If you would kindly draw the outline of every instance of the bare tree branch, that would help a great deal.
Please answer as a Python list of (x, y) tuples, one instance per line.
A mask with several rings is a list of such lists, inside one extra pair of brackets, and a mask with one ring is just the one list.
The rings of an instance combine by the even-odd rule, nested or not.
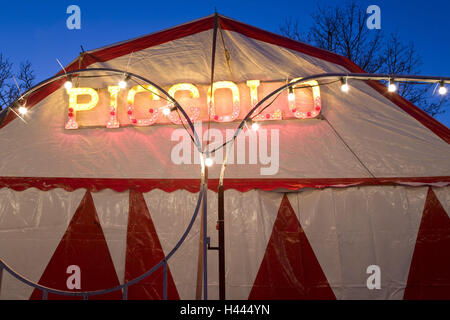
[(15, 76), (17, 80), (19, 88), (18, 89), (13, 77), (14, 73), (13, 68), (13, 64), (6, 58), (0, 53), (0, 110), (8, 107), (22, 94), (32, 87), (35, 79), (35, 75), (30, 62), (26, 61), (20, 64), (18, 72)]
[[(381, 30), (369, 30), (366, 25), (366, 10), (354, 0), (343, 5), (329, 6), (318, 6), (311, 16), (315, 22), (309, 29), (307, 36), (303, 34), (298, 21), (291, 18), (286, 19), (280, 27), (280, 33), (293, 39), (307, 42), (314, 46), (345, 56), (367, 72), (372, 73), (381, 72), (395, 74), (418, 74), (422, 65), (422, 59), (415, 49), (413, 42), (406, 44), (401, 41), (398, 34), (391, 34), (386, 40)], [(433, 116), (445, 112), (444, 108), (448, 106), (449, 99), (433, 97), (434, 85), (428, 85), (408, 83), (400, 83), (398, 93)]]
[(291, 17), (287, 17), (289, 18), (285, 18), (284, 22), (278, 26), (281, 32), (281, 34), (289, 38), (299, 41), (307, 41), (307, 37), (306, 36), (300, 29), (300, 25), (298, 20), (296, 18), (295, 20)]
[[(411, 42), (407, 44), (402, 43), (398, 34), (391, 34), (386, 43), (383, 56), (384, 56), (385, 60), (380, 72), (395, 74), (420, 74), (420, 67), (423, 65), (421, 57), (418, 55), (413, 43)], [(433, 96), (435, 85), (407, 83), (400, 83), (398, 86), (398, 93), (402, 96), (428, 113), (432, 116), (444, 113), (447, 105), (449, 101), (448, 97), (444, 97), (438, 98)]]
[[(315, 22), (309, 30), (308, 37), (308, 41), (313, 45), (329, 51), (337, 53), (346, 57), (360, 66), (365, 70), (369, 72), (377, 72), (382, 64), (382, 58), (379, 53), (382, 46), (382, 34), (378, 29), (377, 31), (369, 30), (366, 26), (366, 21), (365, 12), (355, 2), (351, 2), (342, 7), (338, 6), (332, 7), (318, 6), (312, 17)], [(295, 29), (296, 25), (292, 25), (290, 29)]]
[(35, 75), (31, 64), (32, 63), (27, 60), (27, 61), (21, 63), (19, 73), (17, 78), (21, 81), (20, 87), (25, 91), (26, 91), (32, 87), (35, 79)]

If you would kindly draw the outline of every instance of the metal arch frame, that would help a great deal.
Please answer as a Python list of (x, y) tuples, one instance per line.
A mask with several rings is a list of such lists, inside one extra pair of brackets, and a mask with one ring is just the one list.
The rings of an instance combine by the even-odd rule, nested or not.
[[(441, 83), (450, 84), (450, 77), (423, 76), (411, 75), (381, 74), (353, 73), (324, 73), (322, 74), (317, 74), (302, 78), (293, 82), (288, 83), (280, 87), (268, 94), (251, 109), (240, 123), (234, 135), (228, 142), (230, 142), (235, 139), (253, 113), (265, 102), (273, 96), (283, 90), (304, 82), (315, 80), (329, 80), (352, 79), (361, 81), (380, 80), (394, 80), (397, 82), (418, 82), (416, 81), (427, 83)], [(223, 147), (223, 145), (210, 151), (210, 153), (213, 153)]]
[[(144, 77), (134, 73), (117, 69), (111, 68), (88, 68), (86, 69), (81, 69), (68, 72), (61, 74), (56, 75), (45, 80), (39, 83), (31, 88), (26, 92), (14, 101), (9, 108), (18, 104), (18, 102), (24, 99), (31, 94), (37, 91), (46, 85), (61, 79), (66, 78), (70, 76), (75, 75), (82, 73), (93, 72), (98, 72), (102, 71), (107, 72), (114, 72), (118, 75), (125, 75), (136, 78), (149, 84), (153, 86), (160, 91), (171, 100), (175, 107), (182, 113), (188, 124), (194, 136), (194, 142), (200, 153), (202, 153), (201, 146), (199, 139), (197, 135), (193, 124), (189, 117), (185, 111), (174, 97), (170, 96), (168, 92), (166, 91), (160, 86), (148, 79)], [(101, 75), (104, 76), (113, 76), (111, 75)]]
[(86, 300), (91, 296), (106, 294), (120, 290), (122, 290), (123, 299), (126, 300), (128, 287), (137, 283), (146, 278), (161, 267), (163, 267), (163, 299), (167, 301), (167, 264), (169, 260), (184, 241), (191, 230), (196, 219), (205, 190), (204, 186), (202, 186), (199, 195), (194, 213), (186, 230), (177, 243), (167, 256), (152, 268), (141, 275), (125, 283), (115, 287), (103, 290), (89, 291), (76, 291), (78, 292), (59, 290), (40, 285), (28, 279), (16, 272), (1, 259), (0, 260), (0, 280), (2, 275), (2, 271), (4, 270), (20, 281), (38, 290), (42, 291), (44, 300), (47, 300), (48, 293), (66, 296), (73, 296), (82, 297)]
[[(177, 109), (181, 112), (188, 123), (194, 137), (193, 141), (201, 155), (201, 183), (200, 190), (195, 209), (189, 224), (180, 239), (167, 256), (149, 270), (137, 277), (121, 285), (108, 289), (92, 291), (76, 291), (78, 292), (59, 290), (40, 285), (28, 279), (22, 275), (16, 272), (0, 258), (0, 291), (3, 277), (3, 271), (7, 272), (15, 278), (25, 284), (41, 291), (43, 300), (47, 299), (49, 293), (64, 296), (71, 296), (82, 297), (85, 301), (91, 296), (106, 294), (121, 290), (123, 299), (126, 300), (128, 295), (128, 287), (139, 282), (147, 277), (163, 266), (163, 299), (167, 301), (167, 265), (168, 261), (178, 249), (184, 241), (191, 230), (199, 212), (202, 201), (204, 202), (204, 211), (206, 207), (207, 184), (205, 174), (204, 153), (201, 148), (201, 144), (196, 132), (193, 124), (189, 117), (175, 98), (170, 96), (163, 88), (151, 81), (139, 75), (121, 70), (109, 68), (92, 68), (77, 70), (54, 76), (43, 81), (34, 86), (18, 98), (11, 104), (10, 109), (31, 94), (37, 91), (47, 85), (61, 79), (69, 76), (87, 72), (97, 72), (101, 71), (114, 72), (118, 75), (125, 75), (139, 79), (155, 87), (168, 97)], [(204, 299), (207, 300), (207, 281), (204, 282)], [(206, 248), (206, 239), (207, 237), (205, 233), (204, 238), (204, 247)], [(206, 280), (206, 268), (204, 271)], [(103, 75), (107, 77), (112, 75)]]
[[(110, 293), (115, 291), (122, 290), (122, 295), (123, 299), (127, 299), (127, 295), (128, 287), (142, 280), (163, 266), (163, 299), (167, 299), (167, 262), (183, 242), (191, 230), (203, 200), (203, 209), (206, 210), (207, 180), (204, 161), (205, 153), (201, 149), (201, 144), (194, 127), (189, 117), (179, 103), (163, 89), (153, 82), (139, 75), (133, 73), (111, 68), (92, 68), (77, 70), (54, 76), (37, 84), (13, 102), (12, 106), (16, 105), (20, 100), (48, 84), (71, 75), (75, 75), (80, 73), (100, 71), (113, 72), (134, 77), (152, 85), (166, 95), (183, 115), (188, 123), (194, 136), (194, 142), (202, 156), (201, 166), (202, 170), (201, 181), (201, 187), (195, 210), (190, 222), (185, 232), (175, 246), (166, 257), (152, 268), (138, 277), (128, 282), (118, 286), (104, 290), (77, 292), (58, 290), (46, 287), (33, 282), (12, 270), (9, 266), (0, 259), (0, 289), (3, 270), (5, 270), (14, 277), (20, 281), (34, 288), (42, 291), (43, 299), (46, 299), (49, 293), (66, 296), (82, 296), (85, 300), (92, 296)], [(444, 83), (450, 83), (450, 77), (433, 77), (380, 74), (335, 73), (320, 74), (312, 75), (284, 85), (267, 95), (251, 109), (238, 126), (234, 135), (226, 144), (230, 142), (233, 144), (235, 139), (251, 116), (261, 105), (273, 96), (283, 90), (307, 81), (331, 79), (337, 80), (342, 79), (353, 79), (362, 81), (375, 80), (393, 80), (401, 82), (414, 81), (433, 83), (439, 82)], [(222, 164), (219, 182), (219, 216), (222, 212), (222, 220), (219, 220), (219, 234), (224, 225), (223, 215), (224, 209), (224, 194), (223, 183), (226, 165), (226, 159)], [(207, 268), (204, 268), (204, 299), (207, 300)], [(205, 232), (203, 242), (204, 250), (209, 243), (208, 238)], [(219, 245), (219, 250), (224, 250), (223, 233)], [(207, 151), (208, 154), (213, 153), (225, 145), (211, 151)], [(206, 265), (206, 253), (203, 260)]]
[[(450, 77), (425, 76), (409, 75), (383, 74), (352, 73), (351, 73), (325, 73), (321, 74), (315, 74), (286, 84), (280, 87), (268, 94), (251, 109), (240, 123), (231, 139), (224, 144), (208, 152), (212, 154), (229, 143), (233, 144), (235, 140), (253, 113), (265, 102), (273, 96), (281, 91), (301, 83), (316, 80), (331, 80), (350, 79), (362, 81), (379, 80), (394, 80), (397, 82), (410, 82), (439, 83), (450, 84)], [(223, 161), (219, 181), (219, 187), (223, 185), (224, 175), (227, 161)], [(265, 109), (264, 107), (261, 111)]]
[[(394, 80), (400, 82), (410, 82), (417, 81), (427, 83), (441, 83), (450, 84), (450, 77), (423, 76), (411, 75), (382, 74), (352, 73), (324, 73), (309, 76), (286, 84), (273, 91), (267, 95), (250, 110), (238, 126), (233, 137), (222, 145), (208, 152), (214, 154), (218, 149), (225, 147), (228, 143), (232, 143), (225, 152), (225, 156), (221, 167), (218, 188), (218, 215), (219, 237), (219, 243), (217, 249), (219, 252), (219, 289), (221, 298), (226, 299), (225, 286), (225, 257), (224, 212), (224, 189), (223, 185), (227, 161), (228, 153), (232, 148), (235, 140), (245, 125), (252, 115), (262, 104), (275, 95), (283, 90), (290, 88), (298, 84), (314, 80), (347, 80), (352, 79), (360, 81), (379, 80)], [(260, 112), (267, 108), (266, 105)]]

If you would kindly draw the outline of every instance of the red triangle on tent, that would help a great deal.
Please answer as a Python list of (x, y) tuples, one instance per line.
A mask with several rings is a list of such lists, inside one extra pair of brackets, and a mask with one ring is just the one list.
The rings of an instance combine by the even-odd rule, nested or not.
[(403, 299), (450, 299), (450, 219), (446, 212), (433, 191), (430, 186), (427, 197), (413, 255), (409, 272), (408, 280)]
[[(67, 291), (93, 291), (112, 288), (119, 285), (119, 281), (115, 269), (97, 214), (91, 193), (88, 190), (80, 203), (64, 235), (39, 281), (39, 284), (52, 288)], [(68, 282), (74, 284), (75, 282), (74, 278), (67, 280), (76, 273), (68, 268), (70, 266), (78, 266), (80, 271), (80, 289), (68, 289)], [(89, 297), (89, 299), (122, 299), (122, 294), (120, 290), (108, 294)], [(81, 297), (76, 297), (48, 294), (48, 299), (81, 299)], [(29, 299), (42, 299), (42, 291), (35, 289)]]
[(286, 195), (284, 195), (278, 213), (268, 245), (262, 262), (249, 297), (249, 299), (253, 300), (284, 299), (282, 300), (323, 299), (336, 299), (334, 294), (327, 280), (291, 205)]
[[(143, 196), (141, 192), (130, 190), (128, 230), (127, 235), (126, 261), (125, 268), (125, 282), (129, 281), (139, 276), (149, 270), (162, 260), (165, 256), (162, 248), (148, 209)], [(129, 287), (128, 294), (128, 299), (147, 299), (152, 300), (163, 299), (163, 269), (160, 268), (146, 278), (136, 284)], [(167, 298), (173, 300), (179, 300), (178, 292), (172, 277), (169, 267), (167, 265)]]

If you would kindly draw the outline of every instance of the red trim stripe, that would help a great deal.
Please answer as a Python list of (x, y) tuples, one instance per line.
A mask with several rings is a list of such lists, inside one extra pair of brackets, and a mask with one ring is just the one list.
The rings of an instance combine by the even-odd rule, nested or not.
[(346, 65), (350, 65), (351, 61), (344, 57), (328, 51), (314, 47), (310, 45), (287, 38), (277, 34), (273, 33), (233, 20), (221, 17), (220, 21), (222, 29), (237, 32), (248, 37), (264, 42), (279, 46), (299, 52), (346, 67)]
[[(246, 24), (225, 18), (221, 18), (221, 25), (223, 29), (238, 32), (248, 37), (275, 45), (280, 46), (309, 55), (323, 60), (337, 64), (344, 67), (353, 73), (366, 73), (364, 70), (347, 58), (325, 50), (314, 47), (304, 43), (298, 42), (288, 38), (262, 30)], [(370, 81), (367, 83), (374, 89), (399, 107), (421, 123), (445, 141), (450, 144), (450, 129), (407, 100), (395, 93), (388, 93), (386, 89), (380, 82)]]
[[(172, 192), (176, 190), (183, 189), (192, 192), (198, 192), (200, 185), (200, 179), (122, 179), (100, 178), (63, 178), (41, 177), (0, 177), (0, 188), (9, 188), (17, 191), (21, 191), (31, 188), (35, 188), (45, 191), (57, 188), (61, 188), (66, 190), (71, 191), (81, 188), (96, 192), (108, 188), (118, 192), (122, 192), (130, 189), (142, 192), (147, 192), (154, 189), (160, 189), (167, 192)], [(313, 188), (320, 189), (330, 187), (366, 186), (371, 185), (412, 185), (417, 186), (443, 184), (444, 185), (450, 185), (450, 176), (442, 176), (440, 177), (406, 177), (370, 178), (328, 178), (324, 179), (320, 178), (312, 179), (224, 179), (224, 185), (225, 189), (233, 189), (243, 192), (255, 189), (270, 191), (279, 189), (286, 190), (296, 190), (304, 188)], [(215, 191), (218, 189), (218, 179), (211, 179), (208, 183), (209, 189)]]
[(208, 17), (203, 19), (175, 27), (170, 29), (155, 33), (115, 45), (89, 53), (85, 57), (85, 62), (89, 65), (98, 62), (103, 62), (111, 60), (130, 53), (140, 51), (150, 47), (156, 46), (167, 42), (172, 41), (214, 28), (214, 17)]
[(377, 91), (410, 115), (445, 141), (450, 144), (450, 129), (410, 102), (401, 96), (395, 93), (389, 93), (386, 89), (381, 83), (373, 81), (369, 81), (368, 84)]
[[(66, 67), (66, 71), (72, 71), (86, 68), (92, 64), (99, 62), (105, 62), (133, 52), (135, 52), (167, 42), (175, 40), (214, 28), (214, 17), (208, 17), (203, 19), (189, 23), (167, 30), (155, 33), (116, 45), (115, 45), (89, 53), (85, 53), (80, 67), (79, 60), (73, 61), (70, 65)], [(58, 80), (44, 87), (38, 91), (30, 95), (27, 99), (27, 107), (31, 108), (36, 104), (54, 92), (62, 86), (65, 80)], [(0, 130), (17, 117), (13, 112), (9, 112), (0, 127)], [(56, 74), (62, 74), (62, 71)]]
[[(208, 30), (213, 27), (213, 17), (206, 17), (206, 18), (163, 31), (89, 53), (85, 55), (81, 67), (84, 68), (96, 62), (103, 62), (134, 52), (150, 47), (191, 35), (196, 33)], [(262, 30), (246, 24), (229, 19), (224, 17), (220, 17), (220, 22), (223, 29), (237, 32), (251, 38), (293, 50), (330, 62), (343, 66), (351, 72), (360, 73), (366, 73), (361, 68), (346, 58), (336, 54)], [(417, 120), (445, 141), (450, 144), (450, 129), (408, 101), (396, 94), (387, 94), (384, 86), (377, 82), (369, 82), (370, 86)], [(58, 82), (48, 86), (31, 96), (29, 100), (28, 106), (32, 106), (59, 88), (62, 82)], [(3, 127), (16, 118), (15, 114), (10, 112), (5, 119), (1, 127)], [(77, 60), (66, 68), (66, 70), (75, 70), (79, 68)]]

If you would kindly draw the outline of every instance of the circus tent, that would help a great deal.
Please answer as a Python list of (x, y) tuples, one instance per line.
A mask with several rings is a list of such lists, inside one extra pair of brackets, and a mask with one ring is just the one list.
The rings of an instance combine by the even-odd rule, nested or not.
[[(388, 92), (380, 83), (355, 81), (346, 95), (337, 83), (320, 86), (320, 98), (314, 90), (297, 90), (297, 107), (289, 107), (288, 92), (283, 92), (260, 118), (261, 130), (245, 135), (226, 171), (224, 183), (225, 193), (226, 299), (450, 299), (450, 130), (398, 95)], [(130, 116), (128, 88), (112, 96), (108, 90), (121, 78), (115, 77), (76, 77), (74, 87), (95, 89), (98, 105), (76, 114), (77, 128), (68, 128), (67, 124), (74, 113), (70, 108), (70, 97), (62, 79), (45, 86), (27, 99), (26, 124), (11, 111), (4, 117), (0, 130), (0, 142), (4, 150), (0, 163), (0, 259), (15, 271), (32, 281), (51, 288), (67, 291), (71, 267), (78, 266), (81, 275), (81, 291), (111, 288), (135, 278), (150, 269), (170, 252), (186, 229), (195, 207), (200, 187), (200, 168), (193, 148), (188, 161), (173, 162), (173, 153), (183, 135), (183, 126), (174, 119), (155, 112), (164, 103), (151, 93), (136, 92), (135, 118)], [(235, 128), (254, 102), (249, 81), (260, 81), (256, 93), (260, 98), (291, 79), (326, 73), (364, 73), (360, 68), (344, 57), (220, 16), (214, 80), (229, 85), (217, 91), (217, 115), (211, 118), (206, 107), (211, 75), (211, 49), (213, 41), (214, 15), (166, 30), (84, 53), (65, 69), (107, 68), (122, 70), (145, 77), (167, 90), (178, 84), (191, 84), (191, 96), (177, 95), (193, 116), (197, 112), (199, 136), (227, 137), (226, 132)], [(168, 299), (196, 299), (200, 222), (198, 218), (186, 239), (168, 262)], [(217, 191), (220, 165), (209, 167), (208, 202), (208, 234), (212, 245), (217, 244)], [(1, 299), (42, 299), (41, 293), (4, 271), (0, 291)], [(162, 274), (161, 269), (128, 289), (128, 299), (162, 299)], [(218, 252), (208, 250), (208, 290), (210, 299), (218, 299)], [(381, 276), (380, 288), (368, 288), (370, 266), (378, 266)], [(261, 145), (265, 133), (268, 151), (259, 146), (252, 162), (250, 144), (252, 134)], [(95, 298), (122, 299), (122, 292), (113, 292)], [(230, 121), (224, 116), (230, 109), (234, 110)], [(149, 118), (149, 110), (152, 118), (146, 123), (133, 120)], [(245, 155), (240, 163), (237, 155), (243, 151)], [(107, 126), (113, 119), (120, 125)], [(49, 299), (62, 297), (49, 294)], [(208, 131), (207, 118), (212, 129)]]

